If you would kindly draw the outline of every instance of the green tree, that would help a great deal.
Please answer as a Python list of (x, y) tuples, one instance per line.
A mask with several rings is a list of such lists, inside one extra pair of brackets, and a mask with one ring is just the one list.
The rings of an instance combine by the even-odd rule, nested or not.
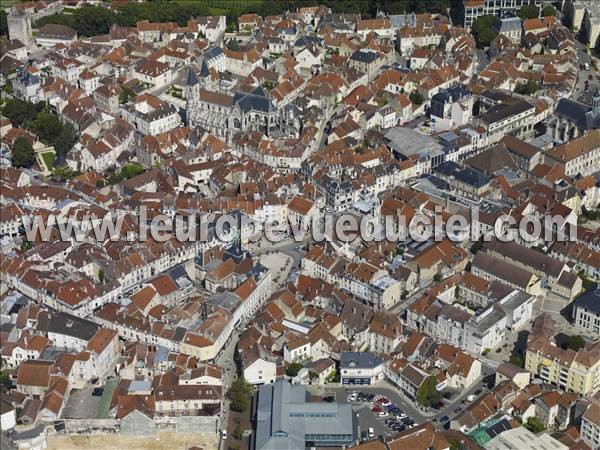
[(463, 448), (462, 447), (460, 443), (456, 438), (452, 437), (448, 437), (449, 449), (452, 450), (460, 450)]
[(28, 128), (37, 135), (39, 139), (47, 144), (52, 145), (63, 130), (63, 126), (57, 116), (46, 111), (41, 111), (34, 120), (29, 123)]
[(582, 336), (578, 335), (570, 335), (567, 342), (567, 347), (573, 350), (577, 351), (585, 347), (585, 341)]
[(538, 433), (544, 431), (545, 427), (541, 421), (535, 416), (531, 416), (533, 417), (529, 417), (524, 425), (528, 430), (534, 433)]
[(232, 437), (237, 440), (241, 440), (243, 437), (243, 429), (239, 426), (238, 426), (233, 430), (232, 435)]
[(20, 246), (21, 250), (25, 252), (29, 250), (34, 247), (33, 246), (32, 243), (25, 237), (23, 237)]
[(332, 383), (339, 383), (340, 381), (340, 375), (338, 370), (333, 370), (327, 377), (327, 382)]
[(10, 377), (11, 373), (10, 369), (6, 369), (1, 371), (0, 372), (0, 383), (8, 389), (12, 388), (12, 381)]
[(424, 96), (417, 90), (414, 90), (409, 96), (410, 101), (414, 104), (417, 105), (421, 105), (425, 100)]
[(7, 15), (6, 11), (4, 9), (0, 10), (0, 35), (7, 36), (8, 34), (8, 30)]
[(518, 83), (516, 87), (515, 88), (515, 92), (516, 92), (523, 95), (528, 95), (530, 96), (534, 94), (539, 88), (539, 84), (534, 80), (529, 80), (525, 83)]
[(521, 6), (517, 13), (517, 14), (520, 18), (524, 20), (529, 19), (538, 18), (540, 13), (539, 7), (536, 6), (531, 4), (528, 4)]
[(13, 125), (17, 127), (21, 127), (30, 121), (34, 120), (43, 108), (43, 103), (35, 104), (16, 99), (11, 99), (7, 101), (2, 110), (3, 114), (10, 119)]
[(131, 89), (125, 86), (121, 85), (121, 91), (119, 95), (119, 102), (122, 104), (127, 103), (131, 98), (135, 98), (136, 97), (136, 93)]
[(240, 412), (244, 412), (248, 407), (250, 403), (252, 392), (252, 386), (243, 378), (238, 378), (233, 382), (228, 391), (227, 395), (230, 401), (230, 408), (235, 411)]
[(473, 23), (472, 28), (472, 32), (476, 41), (478, 47), (481, 48), (488, 47), (495, 38), (497, 34), (493, 27), (496, 17), (492, 15), (484, 15), (477, 18)]
[(319, 377), (318, 373), (312, 370), (309, 370), (308, 374), (309, 378), (310, 381), (314, 381), (315, 379), (319, 378)]
[(556, 16), (556, 9), (551, 5), (547, 5), (542, 9), (541, 14), (544, 17), (552, 16)]
[(229, 39), (227, 43), (227, 48), (230, 50), (235, 51), (239, 51), (240, 49), (240, 47), (238, 41), (234, 38), (230, 39)]
[(16, 139), (13, 145), (12, 152), (13, 160), (13, 164), (17, 167), (30, 167), (35, 161), (35, 153), (32, 146), (28, 140), (23, 137), (19, 137), (21, 138)]
[(514, 355), (510, 357), (509, 362), (514, 365), (518, 367), (523, 367), (523, 362), (521, 357), (517, 355)]
[(67, 165), (65, 165), (60, 167), (56, 167), (53, 171), (53, 177), (61, 181), (65, 181), (76, 177), (80, 175), (80, 172), (76, 171), (74, 171)]
[(431, 406), (436, 404), (441, 398), (441, 394), (436, 388), (437, 384), (437, 380), (434, 376), (430, 376), (422, 383), (417, 392), (417, 402), (424, 406)]
[(56, 152), (63, 155), (67, 153), (73, 146), (76, 142), (78, 137), (76, 131), (73, 126), (69, 123), (64, 123), (62, 127), (61, 131), (55, 139), (54, 138), (53, 144)]
[(294, 362), (289, 365), (288, 366), (285, 370), (286, 375), (290, 377), (296, 377), (299, 372), (302, 368), (302, 364), (295, 362)]

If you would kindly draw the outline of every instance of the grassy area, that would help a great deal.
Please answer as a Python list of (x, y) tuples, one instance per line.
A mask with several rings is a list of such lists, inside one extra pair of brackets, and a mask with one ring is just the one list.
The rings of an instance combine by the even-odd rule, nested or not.
[(54, 162), (55, 158), (55, 154), (52, 152), (46, 152), (41, 155), (45, 165), (48, 171), (52, 171), (52, 166)]
[[(265, 3), (264, 0), (208, 0), (206, 2), (210, 15), (225, 15), (236, 16), (247, 12), (251, 12)], [(185, 3), (189, 0), (176, 0), (182, 3)]]

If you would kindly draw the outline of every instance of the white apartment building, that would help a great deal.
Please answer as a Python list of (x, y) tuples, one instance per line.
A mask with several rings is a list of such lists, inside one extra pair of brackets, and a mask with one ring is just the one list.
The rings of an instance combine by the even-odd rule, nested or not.
[(492, 16), (502, 17), (510, 14), (515, 15), (518, 10), (521, 6), (533, 3), (537, 6), (542, 6), (543, 0), (462, 0), (462, 9), (461, 13), (463, 20), (463, 25), (465, 29), (470, 30), (474, 21), (479, 17), (485, 15), (494, 15)]
[(600, 401), (596, 398), (591, 398), (591, 404), (582, 416), (580, 435), (583, 441), (589, 445), (594, 449), (600, 448)]
[(181, 118), (176, 109), (171, 105), (151, 95), (145, 94), (137, 97), (134, 102), (126, 104), (122, 108), (122, 113), (123, 119), (133, 126), (139, 132), (144, 135), (157, 135), (171, 130), (177, 127), (181, 124)]

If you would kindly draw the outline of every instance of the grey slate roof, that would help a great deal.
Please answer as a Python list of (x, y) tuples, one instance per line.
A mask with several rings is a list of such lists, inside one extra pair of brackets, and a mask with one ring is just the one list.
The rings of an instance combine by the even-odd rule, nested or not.
[(94, 322), (84, 319), (62, 312), (48, 311), (47, 314), (40, 314), (40, 318), (37, 325), (37, 331), (48, 333), (55, 333), (74, 337), (88, 342), (96, 333), (100, 327)]
[(365, 63), (371, 63), (377, 59), (378, 55), (373, 51), (365, 50), (366, 49), (361, 49), (356, 51), (351, 55), (350, 59), (353, 60)]
[(369, 352), (345, 352), (341, 354), (340, 368), (373, 368), (383, 363), (383, 360), (377, 355), (373, 353)]
[(600, 114), (596, 113), (588, 106), (582, 103), (565, 98), (561, 98), (558, 103), (555, 112), (556, 116), (567, 120), (575, 124), (579, 129), (588, 130), (595, 128), (600, 128)]
[(456, 179), (466, 184), (479, 188), (484, 186), (489, 183), (490, 180), (488, 176), (481, 172), (475, 169), (467, 168), (458, 172), (454, 175)]
[[(186, 83), (187, 86), (194, 86), (198, 84), (199, 82), (198, 78), (193, 69), (191, 67), (187, 69), (189, 70), (188, 71)], [(205, 65), (205, 64), (203, 60), (203, 69)]]
[(236, 103), (245, 114), (251, 111), (256, 111), (266, 113), (274, 112), (274, 108), (271, 102), (267, 96), (263, 88), (259, 86), (249, 93), (236, 92), (234, 99), (234, 103)]
[(597, 284), (595, 288), (591, 288), (579, 297), (573, 302), (573, 308), (582, 308), (597, 315), (600, 315), (600, 284)]
[(313, 442), (310, 435), (345, 435), (350, 437), (344, 441), (347, 445), (354, 441), (352, 413), (351, 405), (347, 404), (320, 402), (307, 402), (306, 387), (299, 385), (293, 385), (285, 381), (279, 380), (275, 384), (261, 386), (257, 394), (256, 409), (256, 429), (254, 446), (255, 450), (304, 450), (307, 442)]

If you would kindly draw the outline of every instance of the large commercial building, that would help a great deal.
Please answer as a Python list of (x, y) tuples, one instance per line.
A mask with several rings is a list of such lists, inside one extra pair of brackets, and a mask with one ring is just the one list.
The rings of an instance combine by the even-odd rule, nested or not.
[(307, 447), (321, 447), (326, 446), (345, 447), (351, 445), (355, 439), (355, 428), (353, 424), (352, 407), (348, 404), (342, 404), (335, 402), (309, 402), (305, 386), (299, 385), (294, 385), (281, 380), (273, 384), (260, 387), (254, 402), (253, 409), (254, 419), (256, 426), (254, 445), (254, 450), (278, 450), (282, 449), (293, 450), (303, 450)]

